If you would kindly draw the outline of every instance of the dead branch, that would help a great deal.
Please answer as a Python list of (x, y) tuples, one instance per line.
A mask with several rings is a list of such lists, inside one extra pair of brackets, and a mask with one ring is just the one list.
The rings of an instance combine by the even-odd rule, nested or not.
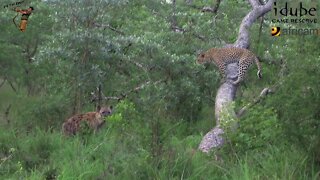
[(148, 71), (151, 69), (142, 64), (132, 60), (129, 60), (127, 61), (133, 64), (137, 67), (143, 70), (144, 71)]
[(104, 28), (104, 30), (107, 29), (109, 29), (119, 34), (124, 35), (125, 35), (125, 33), (115, 28), (108, 24), (99, 24), (95, 22), (93, 22), (93, 26), (98, 27)]
[[(189, 32), (189, 31), (180, 27), (175, 26), (171, 26), (171, 29), (175, 32), (180, 33), (184, 33)], [(207, 41), (207, 38), (205, 36), (194, 33), (192, 33), (192, 35), (199, 39), (203, 41)]]
[(7, 81), (14, 92), (17, 93), (17, 91), (13, 84), (8, 80)]
[(38, 36), (35, 40), (34, 46), (32, 51), (31, 48), (32, 44), (30, 44), (30, 43), (26, 45), (26, 47), (23, 51), (25, 54), (26, 60), (27, 60), (29, 64), (32, 63), (33, 59), (34, 61), (34, 57), (37, 51), (39, 42), (39, 38)]
[(95, 108), (96, 108), (97, 111), (101, 111), (100, 110), (102, 106), (102, 86), (103, 85), (99, 84), (98, 89), (98, 103), (97, 103)]
[[(143, 89), (147, 86), (151, 85), (155, 85), (161, 83), (161, 82), (165, 82), (167, 80), (159, 80), (154, 82), (150, 81), (147, 81), (128, 91), (120, 94), (119, 96), (105, 96), (102, 92), (101, 94), (102, 98), (107, 101), (112, 100), (120, 101), (126, 98), (132, 93), (137, 92)], [(98, 97), (94, 96), (91, 101), (91, 102), (96, 101)], [(93, 93), (92, 94), (93, 96)]]
[(171, 23), (171, 27), (173, 30), (177, 30), (177, 26), (178, 28), (177, 24), (176, 9), (176, 0), (172, 0), (172, 10)]
[(264, 22), (264, 17), (263, 15), (260, 19), (259, 33), (258, 36), (257, 44), (259, 47), (261, 38), (263, 24)]
[(5, 114), (5, 118), (7, 122), (7, 124), (10, 124), (9, 115), (11, 107), (11, 103), (6, 109)]
[(4, 78), (0, 85), (0, 88), (3, 86), (6, 81), (6, 77), (5, 80)]
[(253, 9), (244, 17), (240, 25), (238, 37), (235, 43), (234, 44), (235, 47), (248, 48), (249, 46), (249, 29), (255, 21), (257, 19), (262, 16), (266, 13), (270, 11), (272, 7), (272, 5), (275, 0), (269, 0), (265, 5), (261, 5), (259, 1), (255, 0), (248, 0), (251, 5)]
[(268, 95), (270, 95), (268, 94), (275, 92), (272, 89), (268, 88), (264, 88), (261, 92), (258, 98), (257, 98), (251, 103), (249, 103), (243, 107), (238, 111), (237, 116), (239, 118), (245, 114), (249, 108), (250, 108), (257, 104), (262, 100)]
[[(190, 30), (187, 30), (178, 26), (176, 14), (176, 0), (173, 0), (172, 3), (172, 8), (171, 25), (171, 30), (174, 32), (179, 33), (183, 33), (190, 32)], [(206, 41), (206, 38), (204, 36), (194, 33), (192, 33), (192, 35), (199, 39), (203, 41)]]
[(215, 4), (213, 6), (209, 6), (199, 7), (195, 5), (191, 5), (191, 3), (189, 6), (195, 9), (197, 9), (201, 11), (202, 12), (207, 12), (215, 14), (217, 14), (220, 4), (222, 0), (217, 0)]

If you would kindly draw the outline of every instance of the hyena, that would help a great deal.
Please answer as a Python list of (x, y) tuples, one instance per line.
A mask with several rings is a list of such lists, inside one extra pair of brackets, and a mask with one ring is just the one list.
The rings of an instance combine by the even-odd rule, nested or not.
[(88, 112), (84, 114), (77, 114), (71, 117), (64, 122), (62, 126), (62, 130), (63, 134), (68, 135), (66, 136), (74, 135), (79, 131), (81, 126), (79, 125), (83, 122), (87, 123), (90, 128), (94, 130), (95, 133), (105, 122), (104, 119), (104, 117), (111, 115), (112, 111), (112, 106), (108, 106), (110, 107), (103, 107), (98, 111), (100, 112)]

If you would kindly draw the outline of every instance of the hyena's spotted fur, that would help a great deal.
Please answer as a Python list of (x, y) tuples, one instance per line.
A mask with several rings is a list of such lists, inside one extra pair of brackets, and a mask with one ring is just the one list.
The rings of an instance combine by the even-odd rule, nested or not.
[(104, 118), (106, 116), (111, 115), (112, 111), (112, 106), (108, 107), (102, 107), (99, 112), (88, 112), (84, 114), (78, 114), (71, 117), (64, 122), (62, 126), (62, 130), (63, 134), (68, 135), (66, 136), (74, 135), (79, 131), (81, 126), (79, 125), (83, 122), (87, 123), (91, 129), (92, 128), (95, 132), (105, 123)]

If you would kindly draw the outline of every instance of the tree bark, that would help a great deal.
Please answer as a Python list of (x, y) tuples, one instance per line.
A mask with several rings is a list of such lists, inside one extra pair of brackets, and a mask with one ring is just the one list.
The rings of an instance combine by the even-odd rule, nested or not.
[[(238, 67), (239, 66), (235, 63), (227, 65), (227, 73), (226, 81), (219, 87), (216, 98), (215, 103), (215, 112), (216, 126), (205, 135), (202, 140), (198, 148), (201, 151), (207, 153), (214, 148), (220, 147), (224, 144), (224, 140), (222, 135), (224, 134), (224, 130), (221, 125), (221, 121), (228, 121), (222, 118), (222, 112), (226, 110), (230, 116), (225, 118), (237, 118), (237, 116), (233, 109), (227, 108), (230, 107), (235, 98), (236, 93), (238, 86), (231, 83), (231, 81), (237, 80)], [(252, 7), (252, 9), (243, 19), (239, 29), (238, 37), (235, 43), (231, 45), (227, 45), (229, 47), (249, 48), (249, 29), (255, 21), (257, 19), (262, 16), (266, 13), (270, 11), (272, 7), (272, 5), (275, 0), (269, 0), (265, 5), (261, 5), (260, 0), (248, 0), (248, 1)]]

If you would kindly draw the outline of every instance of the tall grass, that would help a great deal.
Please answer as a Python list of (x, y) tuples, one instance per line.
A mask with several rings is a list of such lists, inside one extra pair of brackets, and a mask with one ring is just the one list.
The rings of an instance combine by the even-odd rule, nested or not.
[(175, 137), (170, 138), (164, 145), (161, 157), (153, 157), (146, 145), (126, 139), (119, 138), (118, 134), (107, 128), (98, 133), (84, 137), (79, 136), (73, 137), (64, 137), (60, 133), (55, 131), (51, 132), (45, 131), (39, 129), (32, 133), (26, 136), (16, 136), (16, 131), (6, 131), (2, 128), (0, 134), (1, 145), (0, 143), (1, 152), (0, 179), (103, 179), (238, 179), (319, 179), (319, 173), (306, 152), (300, 151), (296, 148), (292, 146), (270, 146), (263, 150), (248, 152), (242, 155), (238, 154), (222, 154), (222, 160), (216, 161), (213, 154), (207, 155), (199, 152), (195, 150), (198, 141), (201, 136), (189, 136), (183, 139), (179, 139)]
[[(15, 107), (10, 116), (11, 124), (7, 124), (0, 118), (4, 125), (0, 127), (0, 179), (138, 179), (201, 179), (233, 179), (237, 180), (262, 179), (319, 179), (319, 167), (314, 162), (311, 154), (287, 143), (281, 143), (281, 141), (272, 141), (273, 136), (278, 136), (281, 129), (273, 134), (269, 132), (277, 121), (273, 113), (266, 110), (264, 114), (256, 113), (242, 122), (253, 123), (262, 127), (256, 131), (257, 127), (241, 126), (242, 136), (234, 139), (237, 143), (227, 144), (226, 147), (209, 154), (204, 154), (196, 150), (202, 136), (197, 129), (207, 129), (208, 124), (201, 122), (192, 122), (195, 126), (191, 135), (189, 122), (179, 121), (174, 124), (159, 120), (161, 127), (158, 134), (159, 138), (158, 142), (154, 143), (154, 135), (151, 128), (152, 120), (147, 121), (137, 112), (132, 104), (125, 103), (117, 105), (115, 114), (108, 119), (107, 125), (96, 134), (80, 134), (74, 137), (65, 137), (60, 133), (61, 115), (54, 115), (60, 113), (59, 99), (50, 101), (49, 105), (43, 107), (31, 116), (27, 113), (18, 113), (24, 108), (34, 109), (42, 105), (43, 99), (39, 98), (26, 97), (19, 100), (20, 106)], [(54, 122), (52, 126), (46, 126), (47, 117), (51, 117)], [(1, 101), (6, 96), (15, 96), (17, 95), (0, 92)], [(271, 117), (268, 121), (260, 122), (260, 116)], [(8, 98), (7, 103), (17, 104), (14, 98)], [(267, 139), (270, 144), (261, 146), (261, 141)], [(30, 121), (32, 128), (28, 131), (24, 131), (30, 127), (26, 127)], [(220, 156), (221, 160), (216, 160), (216, 153)], [(42, 115), (42, 111), (52, 113)], [(240, 142), (241, 146), (234, 146)], [(259, 136), (252, 136), (259, 133)]]

